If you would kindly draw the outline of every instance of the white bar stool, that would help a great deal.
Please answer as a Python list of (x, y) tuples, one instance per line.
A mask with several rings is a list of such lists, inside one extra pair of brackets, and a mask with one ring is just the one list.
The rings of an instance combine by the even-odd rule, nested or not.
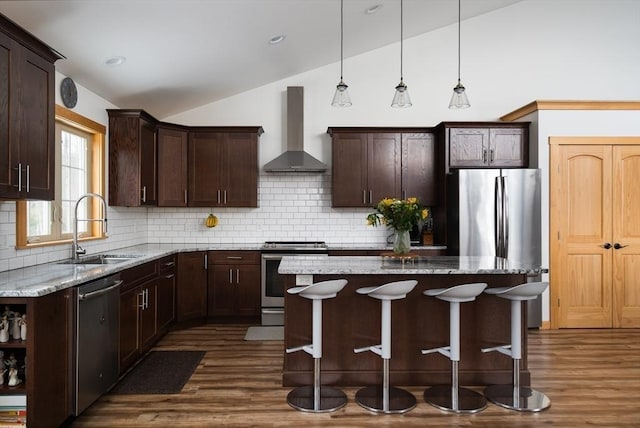
[(313, 386), (301, 386), (290, 391), (287, 397), (288, 404), (295, 409), (302, 411), (317, 413), (335, 411), (345, 406), (347, 402), (347, 397), (341, 390), (328, 386), (321, 386), (320, 377), (320, 363), (322, 355), (322, 300), (336, 297), (338, 292), (342, 290), (347, 283), (346, 279), (340, 279), (314, 283), (308, 286), (291, 287), (286, 291), (291, 294), (297, 294), (312, 301), (312, 343), (310, 344), (286, 349), (287, 354), (302, 350), (313, 356), (314, 360), (314, 381)]
[(389, 386), (389, 364), (391, 357), (391, 301), (405, 298), (407, 294), (411, 292), (417, 284), (417, 280), (404, 280), (385, 284), (380, 286), (366, 287), (356, 290), (360, 294), (366, 294), (381, 301), (381, 344), (354, 349), (355, 354), (369, 350), (383, 358), (383, 381), (382, 385), (364, 387), (357, 392), (355, 398), (359, 405), (368, 410), (378, 413), (404, 413), (416, 407), (416, 399), (412, 394), (403, 389)]
[(514, 410), (532, 412), (537, 412), (547, 409), (552, 404), (545, 394), (530, 388), (520, 386), (520, 361), (522, 357), (522, 322), (521, 318), (523, 301), (532, 300), (538, 297), (548, 286), (548, 282), (532, 282), (510, 287), (492, 288), (486, 289), (484, 293), (511, 300), (511, 344), (487, 348), (483, 348), (482, 352), (497, 351), (511, 357), (513, 361), (513, 385), (491, 385), (485, 389), (484, 394), (491, 402), (503, 407)]
[(424, 398), (426, 402), (442, 410), (458, 413), (476, 413), (486, 408), (487, 402), (483, 395), (469, 389), (459, 387), (460, 336), (460, 303), (473, 301), (487, 287), (487, 283), (470, 283), (446, 288), (425, 290), (423, 294), (449, 302), (450, 310), (450, 346), (422, 350), (422, 355), (437, 352), (449, 358), (451, 362), (451, 385), (439, 385), (431, 387), (424, 392)]

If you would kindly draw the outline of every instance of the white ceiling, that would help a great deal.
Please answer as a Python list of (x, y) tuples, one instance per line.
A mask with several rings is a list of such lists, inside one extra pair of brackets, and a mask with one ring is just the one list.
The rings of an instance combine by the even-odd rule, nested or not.
[[(56, 63), (57, 70), (121, 108), (142, 108), (161, 119), (277, 80), (339, 61), (340, 57), (340, 0), (57, 0), (29, 1), (0, 1), (0, 12), (54, 48), (67, 58)], [(349, 57), (400, 41), (400, 0), (344, 0), (344, 56)], [(457, 19), (457, 0), (404, 0), (404, 38), (410, 37), (455, 23)], [(462, 20), (516, 3), (522, 0), (462, 0)], [(106, 58), (123, 55), (128, 61), (117, 67), (105, 65)], [(279, 33), (287, 36), (281, 44), (269, 45), (268, 40)], [(374, 5), (382, 6), (376, 13), (367, 14), (365, 10)], [(339, 77), (339, 69), (336, 65), (336, 84)]]

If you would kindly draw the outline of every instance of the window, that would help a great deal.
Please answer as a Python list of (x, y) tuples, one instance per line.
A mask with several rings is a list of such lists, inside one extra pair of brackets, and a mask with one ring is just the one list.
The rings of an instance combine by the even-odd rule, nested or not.
[[(104, 195), (104, 141), (105, 127), (57, 105), (56, 107), (55, 142), (55, 199), (51, 201), (19, 201), (17, 205), (17, 248), (23, 248), (71, 241), (73, 233), (73, 221), (76, 202), (81, 195), (90, 192)], [(78, 205), (78, 219), (100, 218), (102, 208), (100, 201), (95, 198), (84, 198)], [(103, 238), (101, 223), (94, 222), (78, 221), (78, 236), (82, 239)]]

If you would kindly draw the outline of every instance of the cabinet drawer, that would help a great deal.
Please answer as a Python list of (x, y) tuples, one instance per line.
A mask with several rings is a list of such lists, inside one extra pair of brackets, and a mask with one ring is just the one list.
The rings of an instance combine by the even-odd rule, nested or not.
[(260, 264), (260, 252), (256, 251), (208, 251), (208, 263), (211, 264)]
[(176, 265), (175, 260), (175, 256), (171, 255), (173, 256), (169, 256), (159, 259), (157, 262), (158, 266), (158, 270), (161, 274), (167, 271), (175, 270)]
[(153, 262), (145, 263), (145, 264), (127, 269), (121, 272), (121, 278), (124, 282), (121, 291), (124, 291), (144, 281), (157, 275), (158, 271), (158, 265), (155, 261)]

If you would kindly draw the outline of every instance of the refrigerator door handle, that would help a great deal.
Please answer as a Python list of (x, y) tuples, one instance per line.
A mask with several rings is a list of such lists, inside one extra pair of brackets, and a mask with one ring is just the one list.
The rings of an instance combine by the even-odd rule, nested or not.
[(502, 225), (503, 221), (502, 216), (502, 192), (500, 178), (502, 177), (495, 177), (495, 199), (494, 203), (495, 219), (495, 237), (494, 235), (495, 243), (495, 253), (497, 257), (501, 257), (502, 239)]
[(509, 195), (507, 183), (507, 177), (501, 177), (502, 185), (502, 195), (503, 199), (502, 203), (503, 209), (503, 257), (507, 257), (509, 253)]

